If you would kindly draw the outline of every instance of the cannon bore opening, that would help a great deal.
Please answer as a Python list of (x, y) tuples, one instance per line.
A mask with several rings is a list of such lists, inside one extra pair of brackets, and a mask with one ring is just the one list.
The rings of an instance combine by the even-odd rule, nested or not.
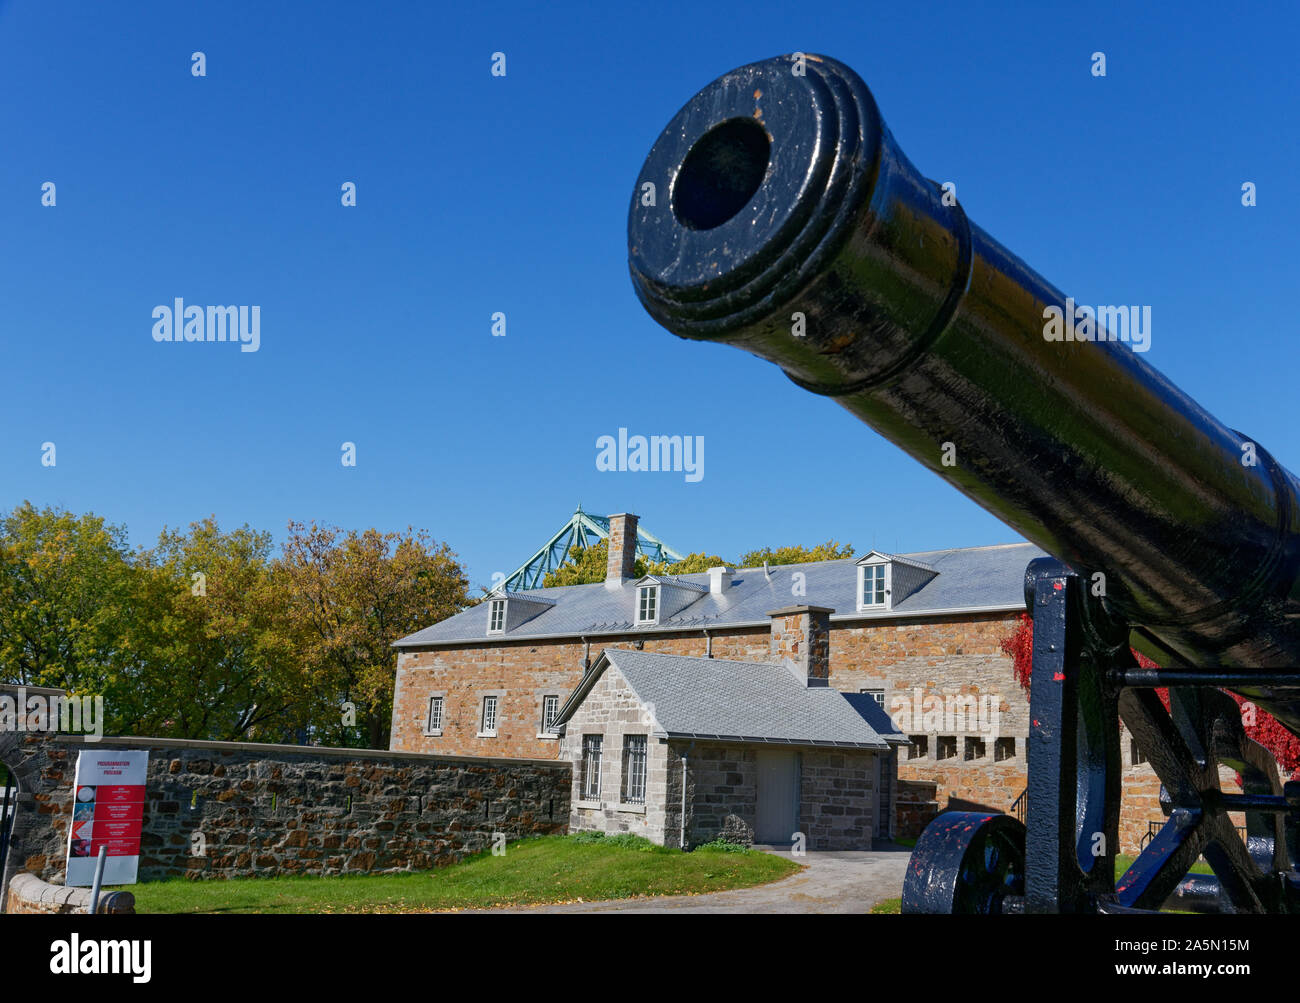
[(762, 125), (752, 118), (734, 118), (723, 122), (707, 132), (689, 150), (676, 177), (672, 200), (673, 213), (682, 225), (693, 230), (709, 230), (718, 227), (738, 214), (756, 193), (764, 178), (770, 158), (770, 138)]

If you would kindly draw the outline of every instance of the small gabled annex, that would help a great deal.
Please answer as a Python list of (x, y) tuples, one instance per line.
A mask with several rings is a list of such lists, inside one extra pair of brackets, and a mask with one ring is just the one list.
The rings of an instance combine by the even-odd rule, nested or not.
[[(867, 849), (891, 832), (892, 749), (907, 742), (871, 696), (841, 693), (824, 685), (824, 668), (787, 658), (750, 662), (610, 648), (604, 649), (561, 708), (554, 727), (561, 736), (561, 757), (575, 764), (570, 829), (635, 833), (662, 845), (689, 847), (721, 837), (733, 842), (789, 846), (802, 836), (805, 849)], [(784, 625), (792, 610), (777, 611)]]

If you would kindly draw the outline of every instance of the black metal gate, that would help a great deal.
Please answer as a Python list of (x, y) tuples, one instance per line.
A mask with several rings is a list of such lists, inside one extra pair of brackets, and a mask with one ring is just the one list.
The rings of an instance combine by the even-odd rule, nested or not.
[(17, 788), (12, 772), (6, 767), (0, 766), (3, 771), (3, 801), (0, 801), (0, 883), (5, 874), (14, 820), (17, 810)]

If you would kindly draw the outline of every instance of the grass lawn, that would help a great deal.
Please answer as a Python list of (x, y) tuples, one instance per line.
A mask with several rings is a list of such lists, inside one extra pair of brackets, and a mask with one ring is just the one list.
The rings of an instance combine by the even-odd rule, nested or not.
[(434, 871), (385, 875), (307, 876), (192, 881), (180, 878), (131, 886), (138, 913), (332, 913), (415, 912), (509, 905), (614, 899), (650, 895), (693, 894), (752, 886), (780, 879), (801, 869), (796, 863), (759, 851), (703, 846), (689, 852), (656, 846), (638, 837), (591, 838), (591, 834), (534, 838), (510, 843), (501, 857), (486, 852)]

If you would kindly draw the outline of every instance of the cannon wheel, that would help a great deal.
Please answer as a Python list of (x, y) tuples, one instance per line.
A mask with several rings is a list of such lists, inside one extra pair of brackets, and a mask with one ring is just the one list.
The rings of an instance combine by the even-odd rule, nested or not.
[(1004, 901), (1011, 896), (1022, 902), (1024, 893), (1026, 829), (1013, 816), (975, 812), (947, 812), (934, 819), (920, 836), (909, 862), (903, 890), (901, 912), (907, 914), (1001, 914), (1014, 904)]

